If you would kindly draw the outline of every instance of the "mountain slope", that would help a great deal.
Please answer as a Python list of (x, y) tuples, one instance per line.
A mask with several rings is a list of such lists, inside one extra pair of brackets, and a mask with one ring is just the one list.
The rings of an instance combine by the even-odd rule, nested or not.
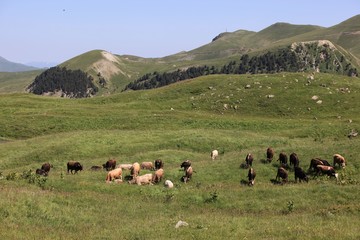
[(9, 61), (6, 59), (2, 57), (0, 57), (0, 72), (19, 72), (28, 71), (37, 70), (38, 68), (30, 66), (24, 65), (25, 64), (16, 63)]

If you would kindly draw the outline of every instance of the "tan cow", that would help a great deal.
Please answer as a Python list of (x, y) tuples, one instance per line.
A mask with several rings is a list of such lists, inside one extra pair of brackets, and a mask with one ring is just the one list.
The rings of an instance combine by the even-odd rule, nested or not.
[(153, 181), (153, 183), (157, 183), (161, 182), (162, 179), (164, 175), (164, 171), (161, 167), (161, 169), (159, 169), (156, 171), (155, 172), (153, 175), (152, 183)]
[(334, 154), (333, 157), (333, 166), (335, 167), (336, 164), (340, 165), (338, 166), (344, 168), (345, 168), (345, 165), (346, 161), (344, 157), (339, 154)]
[(109, 171), (106, 178), (106, 182), (108, 183), (116, 179), (118, 179), (122, 180), (122, 169), (120, 168), (116, 168), (116, 169)]
[(213, 150), (211, 153), (211, 159), (214, 160), (218, 157), (218, 150)]
[(189, 166), (185, 171), (185, 176), (182, 177), (183, 181), (186, 183), (191, 179), (193, 172), (193, 170), (191, 166)]
[(142, 162), (140, 166), (141, 169), (154, 170), (154, 167), (152, 162)]
[(152, 182), (153, 174), (149, 173), (147, 174), (145, 174), (140, 176), (134, 177), (136, 178), (131, 181), (128, 182), (131, 183), (136, 183), (137, 185), (141, 185), (150, 184), (151, 186)]
[(137, 162), (135, 162), (132, 166), (130, 170), (130, 173), (133, 179), (134, 179), (139, 175), (140, 171), (140, 164)]

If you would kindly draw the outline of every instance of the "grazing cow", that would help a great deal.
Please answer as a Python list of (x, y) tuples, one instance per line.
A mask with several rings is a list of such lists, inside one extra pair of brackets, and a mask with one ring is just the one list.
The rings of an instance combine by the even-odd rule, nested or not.
[(108, 172), (106, 178), (106, 182), (108, 183), (116, 179), (118, 179), (122, 180), (122, 170), (121, 168), (117, 168), (115, 169), (114, 169)]
[(267, 158), (266, 161), (270, 163), (271, 163), (274, 155), (274, 150), (270, 147), (268, 148), (267, 149), (266, 154)]
[(103, 167), (101, 166), (91, 166), (90, 170), (94, 171), (98, 171), (103, 169)]
[(130, 184), (135, 184), (139, 185), (152, 184), (151, 182), (153, 177), (153, 174), (149, 173), (147, 174), (145, 174), (140, 176), (136, 176), (133, 180), (129, 181)]
[(288, 173), (285, 168), (281, 167), (279, 167), (277, 172), (276, 179), (274, 180), (279, 181), (280, 181), (280, 177), (283, 181), (283, 182), (287, 182), (288, 180)]
[(78, 171), (82, 171), (83, 170), (83, 166), (77, 161), (69, 161), (67, 164), (67, 171), (69, 174), (69, 170), (73, 175), (73, 171), (75, 171), (75, 175)]
[(318, 165), (316, 167), (317, 171), (316, 169), (317, 173), (316, 176), (319, 176), (320, 174), (320, 173), (328, 175), (330, 177), (336, 177), (334, 178), (338, 179), (338, 172), (337, 174), (332, 166)]
[(141, 169), (154, 170), (153, 163), (151, 162), (142, 162), (140, 166)]
[(156, 170), (157, 170), (161, 168), (163, 168), (164, 164), (162, 160), (161, 159), (157, 159), (154, 161), (155, 169)]
[(249, 167), (250, 166), (251, 167), (252, 166), (253, 158), (252, 154), (250, 153), (249, 152), (246, 156), (245, 161), (247, 166)]
[(152, 181), (153, 183), (157, 183), (161, 182), (162, 179), (164, 175), (164, 171), (161, 167), (161, 169), (156, 170), (154, 174), (153, 175)]
[(44, 171), (46, 170), (40, 169), (36, 169), (36, 174), (42, 176), (47, 177), (48, 176), (48, 172)]
[(313, 158), (315, 159), (311, 159), (310, 166), (309, 165), (309, 170), (314, 169), (312, 170), (317, 171), (317, 167), (316, 169), (317, 165), (319, 165), (330, 166), (329, 162), (326, 160), (325, 160), (318, 158)]
[(278, 162), (279, 160), (281, 165), (282, 164), (286, 166), (287, 164), (288, 158), (286, 153), (282, 152), (279, 154), (279, 157)]
[(187, 168), (191, 166), (191, 161), (189, 160), (187, 160), (183, 162), (180, 166), (180, 167), (184, 169), (185, 172)]
[(290, 156), (290, 161), (289, 159), (290, 163), (290, 167), (292, 164), (294, 167), (298, 167), (299, 165), (299, 161), (298, 157), (296, 153), (291, 153)]
[(108, 170), (106, 171), (114, 170), (116, 166), (116, 161), (115, 159), (111, 159), (109, 160), (105, 163), (102, 165), (104, 169)]
[(119, 168), (126, 169), (127, 170), (131, 170), (131, 169), (133, 165), (134, 164), (120, 164), (116, 167)]
[(174, 185), (170, 180), (166, 180), (164, 183), (164, 186), (167, 188), (173, 188), (174, 186)]
[(333, 157), (333, 166), (335, 167), (336, 164), (340, 165), (338, 166), (344, 168), (345, 168), (345, 165), (346, 161), (344, 157), (339, 154), (334, 154)]
[(186, 168), (185, 172), (185, 176), (182, 177), (182, 180), (186, 183), (191, 179), (193, 172), (193, 170), (191, 166), (187, 167), (189, 168)]
[(295, 180), (296, 183), (298, 178), (300, 182), (303, 181), (309, 182), (308, 181), (308, 177), (305, 172), (301, 167), (295, 166), (294, 168)]
[(139, 175), (140, 171), (140, 164), (137, 162), (135, 162), (132, 166), (130, 170), (130, 173), (133, 179), (134, 179)]
[(218, 157), (218, 150), (212, 150), (211, 155), (211, 159), (214, 160)]
[(44, 163), (41, 167), (41, 169), (48, 173), (49, 173), (50, 170), (53, 166), (49, 163)]
[(251, 167), (248, 171), (248, 185), (253, 186), (255, 181), (256, 173), (254, 169), (252, 168)]

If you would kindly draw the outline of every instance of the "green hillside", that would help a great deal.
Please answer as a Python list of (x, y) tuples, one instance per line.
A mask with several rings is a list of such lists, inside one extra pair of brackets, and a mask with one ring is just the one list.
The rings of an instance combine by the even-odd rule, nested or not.
[[(352, 131), (359, 131), (360, 82), (344, 76), (326, 74), (285, 73), (266, 75), (213, 75), (180, 82), (161, 88), (144, 91), (132, 91), (86, 99), (67, 99), (16, 93), (0, 95), (0, 189), (0, 221), (0, 238), (5, 239), (52, 239), (56, 238), (71, 239), (83, 238), (96, 239), (155, 239), (216, 239), (220, 238), (235, 239), (249, 238), (254, 239), (358, 239), (360, 230), (358, 191), (360, 181), (359, 138), (346, 136)], [(150, 161), (160, 158), (164, 161), (165, 178), (159, 185), (139, 186), (122, 183), (105, 184), (106, 171), (92, 172), (90, 166), (102, 164), (110, 158), (115, 158), (118, 163), (128, 163)], [(296, 152), (300, 159), (300, 165), (306, 172), (311, 158), (320, 157), (331, 161), (334, 153), (341, 153), (348, 161), (345, 169), (335, 168), (340, 175), (338, 180), (309, 173), (310, 179), (308, 183), (295, 183), (293, 170), (289, 169), (289, 182), (284, 184), (276, 183), (275, 178), (279, 163), (276, 159), (281, 150), (288, 154)], [(254, 187), (247, 186), (247, 169), (241, 168), (248, 152), (254, 155), (253, 167), (257, 173)], [(181, 183), (180, 163), (189, 158), (195, 171), (189, 183)], [(84, 170), (75, 175), (67, 174), (66, 163), (70, 160), (80, 161), (84, 166)], [(45, 162), (50, 162), (53, 166), (47, 178), (36, 177), (33, 172)], [(274, 147), (275, 155), (272, 163), (264, 164), (265, 152), (268, 146)], [(214, 162), (210, 158), (210, 150), (217, 148), (221, 154)], [(163, 185), (165, 179), (171, 179), (175, 185), (174, 189), (165, 189)], [(180, 220), (187, 222), (188, 226), (174, 228)], [(130, 174), (128, 170), (123, 170), (124, 177)], [(141, 174), (152, 173), (147, 170), (141, 170)], [(322, 226), (322, 232), (313, 226)]]

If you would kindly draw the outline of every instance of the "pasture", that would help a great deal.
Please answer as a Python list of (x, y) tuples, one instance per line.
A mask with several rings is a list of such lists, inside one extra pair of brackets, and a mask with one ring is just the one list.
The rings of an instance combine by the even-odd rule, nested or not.
[[(349, 131), (360, 129), (360, 83), (358, 79), (317, 73), (312, 80), (305, 74), (286, 74), (269, 75), (214, 75), (177, 83), (163, 88), (148, 91), (126, 92), (110, 96), (87, 99), (62, 99), (18, 93), (0, 95), (0, 199), (0, 239), (252, 239), (360, 239), (359, 171), (360, 165), (360, 147), (359, 137), (347, 138)], [(310, 175), (309, 183), (294, 183), (294, 171), (289, 170), (289, 182), (285, 184), (274, 184), (278, 163), (278, 154), (282, 151), (289, 154), (296, 152), (300, 160), (300, 166), (306, 171), (312, 158), (319, 157), (332, 161), (333, 153), (339, 153), (347, 159), (346, 169), (336, 169), (340, 176), (339, 180)], [(117, 164), (150, 161), (160, 158), (164, 161), (165, 178), (159, 185), (143, 186), (131, 185), (127, 183), (105, 183), (106, 171), (89, 171), (91, 166), (104, 164), (109, 158), (116, 158)], [(247, 186), (247, 169), (240, 168), (248, 152), (254, 155), (253, 167), (257, 173), (254, 187)], [(184, 175), (179, 166), (185, 159), (191, 159), (194, 171), (193, 177), (186, 185), (179, 180)], [(45, 162), (50, 162), (53, 166), (47, 178), (34, 177), (33, 172)], [(76, 174), (66, 174), (66, 162), (76, 160), (83, 164), (84, 170)], [(272, 163), (265, 164), (266, 150), (270, 145), (276, 152)], [(166, 189), (163, 185), (165, 179), (170, 179), (176, 186), (172, 189)], [(219, 157), (214, 161), (209, 157), (212, 149), (219, 149)], [(179, 220), (187, 222), (189, 226), (175, 227)], [(143, 169), (141, 174), (152, 172)], [(125, 169), (123, 175), (129, 175)]]

